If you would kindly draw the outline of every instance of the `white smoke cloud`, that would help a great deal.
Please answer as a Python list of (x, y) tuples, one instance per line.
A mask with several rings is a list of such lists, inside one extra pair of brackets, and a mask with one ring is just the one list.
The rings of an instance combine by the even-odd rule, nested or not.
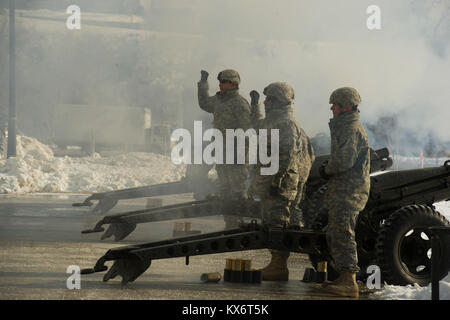
[[(41, 113), (36, 106), (78, 100), (83, 103), (150, 106), (159, 117), (181, 125), (183, 115), (189, 121), (202, 118), (211, 119), (197, 107), (196, 86), (202, 68), (210, 71), (210, 95), (218, 89), (217, 72), (232, 67), (239, 71), (242, 80), (241, 93), (246, 99), (253, 88), (260, 91), (271, 82), (284, 81), (293, 85), (296, 94), (295, 114), (301, 125), (310, 136), (328, 131), (328, 120), (331, 116), (328, 101), (331, 91), (340, 86), (354, 86), (362, 95), (361, 116), (363, 121), (374, 123), (380, 117), (386, 115), (398, 115), (398, 127), (433, 133), (437, 138), (448, 141), (449, 132), (446, 120), (450, 118), (450, 108), (445, 106), (450, 97), (448, 74), (450, 63), (448, 50), (450, 35), (450, 6), (446, 0), (429, 1), (411, 0), (388, 1), (344, 0), (329, 1), (321, 0), (300, 1), (294, 0), (184, 0), (128, 1), (126, 13), (120, 1), (96, 1), (95, 7), (88, 0), (81, 3), (82, 17), (89, 17), (89, 10), (129, 14), (133, 13), (142, 17), (141, 29), (99, 28), (82, 21), (82, 28), (78, 34), (68, 33), (64, 24), (53, 23), (54, 28), (48, 28), (49, 21), (18, 18), (18, 103), (23, 105), (18, 117), (25, 133), (28, 126), (36, 126)], [(366, 10), (369, 5), (378, 5), (381, 11), (381, 30), (369, 31), (366, 26), (367, 15)], [(7, 86), (2, 86), (0, 94), (2, 104), (7, 104)], [(65, 6), (56, 0), (53, 11), (65, 12)], [(0, 48), (0, 61), (6, 61), (7, 45)], [(128, 22), (133, 20), (113, 17), (112, 21)], [(3, 27), (3, 43), (7, 43)], [(133, 4), (137, 9), (129, 9)]]

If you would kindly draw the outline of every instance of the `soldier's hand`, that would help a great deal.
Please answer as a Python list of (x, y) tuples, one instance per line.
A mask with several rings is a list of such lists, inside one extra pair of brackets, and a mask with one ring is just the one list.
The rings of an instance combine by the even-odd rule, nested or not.
[(252, 90), (250, 93), (251, 101), (251, 105), (253, 106), (258, 104), (259, 102), (260, 95), (259, 94), (256, 90)]
[(209, 74), (207, 71), (203, 70), (201, 70), (201, 81), (203, 81), (203, 82), (207, 81)]

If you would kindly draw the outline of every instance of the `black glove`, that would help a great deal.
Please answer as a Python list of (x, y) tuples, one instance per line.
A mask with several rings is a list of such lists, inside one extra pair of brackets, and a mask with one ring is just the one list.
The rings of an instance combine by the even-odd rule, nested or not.
[(319, 173), (322, 178), (326, 180), (329, 180), (331, 177), (331, 175), (328, 175), (325, 170), (325, 168), (328, 163), (328, 161), (325, 162), (321, 165), (319, 169)]
[(206, 82), (208, 78), (209, 74), (207, 71), (203, 70), (201, 70), (201, 80), (202, 82)]
[(251, 105), (253, 106), (258, 104), (259, 102), (260, 95), (259, 94), (256, 90), (252, 90), (250, 93), (251, 101)]
[(272, 197), (276, 197), (280, 196), (280, 192), (278, 187), (273, 185), (272, 186), (271, 184), (269, 193)]

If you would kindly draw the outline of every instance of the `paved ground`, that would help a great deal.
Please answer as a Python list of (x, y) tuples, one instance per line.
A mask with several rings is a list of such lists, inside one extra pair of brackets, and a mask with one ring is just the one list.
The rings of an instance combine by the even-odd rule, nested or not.
[[(134, 282), (122, 287), (119, 279), (102, 282), (103, 272), (81, 276), (81, 290), (68, 290), (66, 284), (69, 274), (65, 272), (70, 265), (78, 265), (81, 269), (93, 267), (98, 258), (112, 247), (159, 240), (171, 238), (175, 221), (142, 224), (125, 240), (119, 243), (111, 241), (99, 241), (101, 233), (89, 234), (80, 234), (81, 230), (90, 228), (102, 217), (91, 215), (86, 207), (77, 208), (70, 205), (74, 202), (81, 202), (88, 195), (74, 194), (47, 194), (43, 195), (11, 196), (0, 196), (0, 299), (50, 299), (54, 300), (69, 299), (146, 299), (217, 300), (240, 299), (275, 300), (335, 299), (325, 295), (314, 286), (301, 282), (305, 268), (310, 266), (307, 255), (293, 254), (289, 260), (290, 282), (263, 282), (255, 285), (229, 283), (221, 281), (217, 283), (201, 283), (200, 278), (201, 273), (220, 272), (222, 276), (226, 258), (240, 258), (251, 259), (253, 268), (263, 267), (269, 260), (268, 250), (245, 251), (234, 253), (208, 255), (190, 257), (190, 264), (186, 267), (184, 258), (177, 258), (153, 261), (149, 269)], [(200, 230), (204, 233), (220, 230), (224, 227), (222, 216), (199, 219), (190, 219), (194, 230)], [(108, 214), (143, 208), (147, 200), (122, 201)], [(189, 195), (173, 197), (163, 197), (163, 205), (192, 200)], [(362, 294), (360, 299), (371, 299), (370, 294)]]

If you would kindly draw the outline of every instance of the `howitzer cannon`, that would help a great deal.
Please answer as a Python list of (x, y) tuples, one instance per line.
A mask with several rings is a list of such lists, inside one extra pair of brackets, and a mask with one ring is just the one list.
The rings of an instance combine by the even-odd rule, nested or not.
[[(103, 224), (111, 224), (101, 238), (102, 240), (112, 236), (118, 241), (122, 240), (135, 230), (137, 224), (142, 223), (190, 218), (196, 218), (215, 215), (232, 215), (250, 218), (259, 218), (262, 216), (256, 211), (250, 208), (252, 205), (252, 201), (222, 202), (217, 197), (211, 196), (207, 196), (207, 200), (201, 200), (175, 205), (140, 210), (122, 213), (106, 216), (97, 223), (93, 229), (85, 230), (82, 233), (104, 232)], [(170, 192), (178, 191), (189, 192), (189, 190), (202, 190), (202, 194), (205, 194), (204, 190), (209, 187), (213, 192), (215, 189), (211, 187), (216, 185), (209, 179), (203, 179), (208, 181), (202, 181), (202, 177), (207, 177), (208, 169), (207, 165), (197, 169), (191, 167), (190, 171), (197, 170), (195, 174), (191, 174), (187, 175), (186, 181), (177, 182), (161, 185), (147, 187), (142, 187), (144, 191), (137, 191), (138, 188), (115, 191), (102, 194), (118, 194), (130, 196), (134, 194), (135, 197), (142, 196), (147, 192), (147, 196), (151, 193), (170, 190)], [(322, 179), (318, 171), (321, 163), (329, 158), (329, 154), (317, 158), (312, 167), (311, 172), (306, 185), (306, 199), (309, 199), (313, 193), (321, 186), (325, 184), (326, 180)], [(385, 148), (371, 152), (371, 172), (384, 170), (392, 165), (392, 160), (389, 156), (389, 151)], [(117, 201), (112, 196), (107, 196), (99, 200), (115, 201), (114, 206)], [(96, 194), (86, 199), (85, 202), (94, 197), (98, 198), (100, 194)], [(305, 210), (305, 205), (300, 205), (301, 209)], [(235, 210), (241, 206), (244, 210)], [(309, 200), (304, 201), (306, 206)], [(134, 190), (132, 193), (128, 190)]]
[[(174, 194), (193, 193), (195, 200), (203, 200), (209, 195), (217, 193), (218, 187), (217, 182), (212, 179), (208, 178), (208, 172), (212, 169), (212, 165), (191, 165), (187, 166), (186, 175), (180, 181), (119, 190), (92, 194), (81, 203), (74, 203), (73, 206), (90, 206), (94, 205), (93, 201), (98, 201), (97, 205), (91, 210), (95, 214), (105, 214), (115, 206), (119, 200), (142, 198)], [(392, 165), (392, 160), (389, 156), (389, 152), (386, 147), (375, 151), (371, 149), (371, 164), (372, 172), (380, 171), (384, 170)], [(318, 169), (321, 164), (330, 157), (328, 155), (318, 156), (313, 165), (308, 183), (307, 196), (325, 183), (327, 182), (320, 177)]]
[(174, 194), (193, 193), (195, 199), (200, 200), (204, 199), (208, 195), (217, 192), (217, 185), (214, 180), (208, 178), (208, 173), (213, 166), (207, 165), (192, 165), (187, 167), (186, 176), (179, 181), (153, 185), (119, 190), (92, 194), (81, 203), (73, 203), (73, 206), (91, 206), (95, 204), (91, 201), (98, 201), (97, 205), (91, 210), (95, 214), (103, 214), (109, 211), (117, 204), (119, 200), (142, 198)]
[[(450, 160), (439, 167), (386, 172), (371, 177), (371, 187), (368, 201), (364, 209), (358, 216), (355, 233), (358, 247), (358, 256), (360, 271), (359, 278), (365, 278), (366, 268), (371, 265), (379, 266), (384, 280), (390, 283), (402, 285), (416, 283), (424, 285), (430, 282), (431, 266), (431, 234), (428, 228), (435, 226), (449, 226), (449, 221), (435, 210), (434, 203), (450, 200)], [(324, 185), (313, 195), (305, 217), (305, 223), (307, 227), (316, 230), (326, 230), (328, 218), (328, 209), (323, 199), (328, 186)], [(450, 266), (450, 246), (449, 239), (442, 238), (440, 257), (446, 257), (442, 262), (442, 277), (448, 273)], [(329, 278), (334, 279), (337, 275), (331, 262), (329, 269)], [(315, 265), (319, 258), (310, 254), (310, 261)]]
[[(440, 167), (389, 172), (371, 177), (371, 190), (369, 200), (365, 208), (358, 217), (356, 230), (359, 264), (363, 274), (368, 265), (374, 264), (380, 267), (384, 281), (393, 284), (412, 284), (427, 285), (431, 279), (431, 244), (430, 227), (439, 226), (446, 226), (450, 224), (432, 205), (437, 202), (450, 200), (450, 160)], [(106, 271), (105, 261), (114, 261), (113, 265), (102, 280), (107, 281), (118, 275), (122, 277), (123, 284), (136, 280), (150, 265), (152, 260), (184, 256), (188, 264), (189, 256), (267, 248), (308, 254), (314, 267), (320, 261), (329, 261), (328, 275), (331, 280), (336, 276), (326, 243), (327, 208), (323, 202), (325, 186), (314, 193), (313, 206), (308, 212), (309, 223), (304, 230), (292, 227), (274, 228), (264, 223), (260, 225), (253, 221), (249, 224), (243, 224), (240, 228), (212, 233), (111, 249), (98, 260), (94, 268), (82, 270), (82, 274)], [(444, 277), (450, 269), (450, 238), (441, 237), (440, 252), (439, 278)], [(237, 212), (246, 208), (234, 208)], [(259, 207), (256, 201), (254, 208)], [(238, 215), (246, 215), (241, 211)]]

